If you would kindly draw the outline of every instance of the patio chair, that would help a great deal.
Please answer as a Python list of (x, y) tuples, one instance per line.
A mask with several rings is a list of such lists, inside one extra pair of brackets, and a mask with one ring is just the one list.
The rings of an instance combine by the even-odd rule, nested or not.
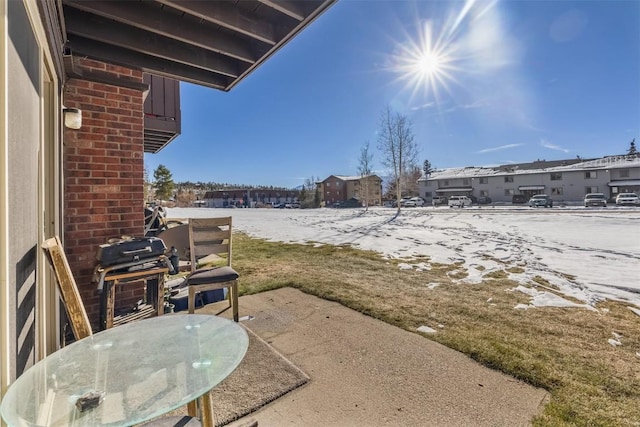
[[(227, 288), (229, 292), (229, 306), (232, 310), (234, 321), (239, 322), (238, 309), (238, 282), (239, 274), (231, 267), (232, 259), (232, 217), (220, 217), (222, 218), (189, 219), (189, 237), (191, 272), (185, 280), (189, 290), (188, 301), (188, 313), (194, 313), (196, 297), (206, 291)], [(199, 264), (206, 258), (210, 261), (218, 261), (225, 262), (223, 266), (206, 267), (198, 268)]]
[(42, 246), (49, 262), (54, 271), (57, 283), (71, 326), (75, 339), (79, 340), (88, 336), (92, 335), (92, 331), (91, 326), (74, 278), (66, 257), (59, 237), (55, 236), (45, 241)]

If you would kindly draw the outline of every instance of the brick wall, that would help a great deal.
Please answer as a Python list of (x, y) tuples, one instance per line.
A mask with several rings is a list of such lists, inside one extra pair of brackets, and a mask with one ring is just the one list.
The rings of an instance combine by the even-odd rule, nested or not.
[[(65, 250), (89, 317), (94, 328), (99, 324), (100, 298), (92, 279), (98, 245), (124, 235), (141, 236), (144, 229), (144, 177), (143, 135), (144, 131), (142, 91), (77, 79), (69, 79), (64, 88), (63, 100), (65, 107), (80, 108), (83, 113), (81, 130), (64, 129), (63, 169), (64, 179), (64, 238)], [(93, 70), (142, 82), (142, 72), (87, 59), (75, 59), (76, 66), (82, 70)], [(116, 305), (132, 304), (142, 296), (142, 284), (117, 291)]]

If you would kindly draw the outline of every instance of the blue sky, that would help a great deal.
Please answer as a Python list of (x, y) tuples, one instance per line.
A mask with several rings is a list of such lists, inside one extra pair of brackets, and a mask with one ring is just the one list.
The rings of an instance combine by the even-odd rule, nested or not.
[(369, 141), (377, 174), (386, 175), (376, 145), (380, 114), (386, 105), (409, 118), (420, 153), (419, 164), (428, 159), (435, 168), (488, 165), (581, 157), (586, 158), (625, 153), (633, 137), (640, 143), (640, 1), (369, 1), (341, 0), (228, 93), (189, 84), (181, 84), (182, 134), (157, 154), (145, 154), (145, 166), (151, 177), (159, 163), (169, 167), (174, 180), (296, 187), (309, 178), (357, 174), (361, 149)]

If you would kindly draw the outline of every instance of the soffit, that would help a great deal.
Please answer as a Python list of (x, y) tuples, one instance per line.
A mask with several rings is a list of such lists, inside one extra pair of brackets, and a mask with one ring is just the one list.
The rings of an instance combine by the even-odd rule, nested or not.
[(66, 53), (139, 69), (145, 72), (226, 91), (233, 87), (332, 5), (337, 0), (292, 0), (282, 1), (260, 0), (205, 1), (159, 0), (92, 1), (80, 0), (62, 0), (63, 20)]

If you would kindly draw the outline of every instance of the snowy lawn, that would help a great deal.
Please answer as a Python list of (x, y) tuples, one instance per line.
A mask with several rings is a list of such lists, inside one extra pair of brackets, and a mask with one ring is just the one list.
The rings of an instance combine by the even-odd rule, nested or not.
[(311, 294), (336, 301), (374, 317), (423, 335), (464, 353), (483, 364), (550, 391), (551, 399), (533, 425), (633, 425), (640, 417), (640, 292), (640, 209), (528, 208), (485, 208), (456, 209), (424, 207), (403, 210), (397, 218), (393, 209), (318, 209), (314, 210), (264, 209), (168, 209), (169, 218), (233, 216), (235, 230), (242, 231), (234, 239), (234, 265), (241, 274), (240, 293), (251, 293), (291, 285)]
[[(431, 263), (457, 264), (465, 277), (459, 281), (476, 284), (496, 271), (511, 270), (510, 279), (522, 285), (515, 290), (531, 295), (530, 306), (576, 306), (575, 302), (557, 296), (564, 295), (578, 301), (580, 306), (595, 307), (599, 301), (607, 299), (627, 302), (633, 308), (640, 310), (640, 209), (628, 208), (585, 209), (580, 207), (562, 209), (489, 207), (457, 209), (424, 207), (404, 209), (399, 217), (395, 217), (395, 209), (386, 208), (354, 209), (315, 209), (311, 210), (271, 209), (232, 209), (180, 208), (168, 209), (168, 218), (182, 218), (233, 215), (234, 229), (268, 240), (294, 243), (314, 242), (322, 244), (348, 244), (361, 249), (377, 251), (386, 257), (407, 260), (400, 268), (428, 269)], [(555, 292), (551, 295), (545, 291), (545, 285)]]

